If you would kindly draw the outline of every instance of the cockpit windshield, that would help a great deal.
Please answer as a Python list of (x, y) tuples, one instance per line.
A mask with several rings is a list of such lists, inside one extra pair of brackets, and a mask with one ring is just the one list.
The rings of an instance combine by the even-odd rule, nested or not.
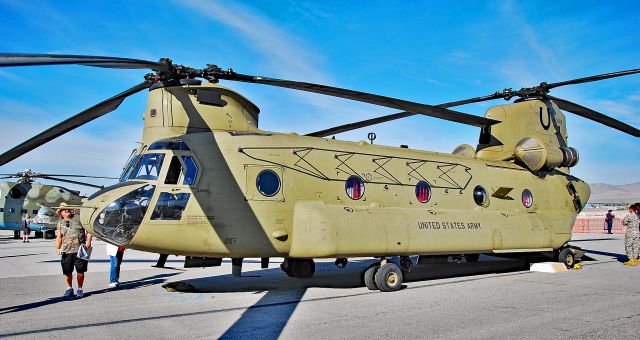
[(132, 162), (131, 165), (135, 164), (132, 169), (127, 170), (123, 176), (129, 180), (133, 180), (137, 179), (142, 180), (157, 180), (159, 174), (162, 167), (163, 160), (165, 155), (161, 153), (149, 153), (141, 156), (137, 162), (137, 163)]
[(122, 182), (128, 179), (134, 166), (136, 165), (138, 160), (140, 159), (140, 155), (135, 155), (137, 156), (132, 157), (123, 169), (123, 171), (119, 179), (119, 182)]

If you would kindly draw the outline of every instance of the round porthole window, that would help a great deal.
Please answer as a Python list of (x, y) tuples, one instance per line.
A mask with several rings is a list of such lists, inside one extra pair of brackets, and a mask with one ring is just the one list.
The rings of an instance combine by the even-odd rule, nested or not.
[(482, 186), (479, 185), (475, 187), (473, 192), (473, 196), (475, 203), (481, 206), (487, 206), (489, 201), (489, 199), (488, 195), (486, 191)]
[(347, 180), (345, 184), (345, 189), (347, 194), (351, 199), (355, 200), (359, 200), (364, 194), (365, 189), (363, 180), (359, 176), (351, 175)]
[(256, 185), (259, 192), (263, 195), (267, 197), (273, 196), (279, 192), (280, 188), (280, 179), (274, 171), (270, 170), (262, 170), (258, 175), (256, 181)]
[(529, 208), (532, 206), (533, 202), (533, 196), (530, 190), (529, 189), (525, 189), (522, 193), (522, 203), (524, 207)]
[(431, 196), (431, 188), (429, 184), (425, 181), (421, 181), (416, 184), (415, 193), (417, 198), (419, 202), (424, 203), (428, 202), (430, 200)]

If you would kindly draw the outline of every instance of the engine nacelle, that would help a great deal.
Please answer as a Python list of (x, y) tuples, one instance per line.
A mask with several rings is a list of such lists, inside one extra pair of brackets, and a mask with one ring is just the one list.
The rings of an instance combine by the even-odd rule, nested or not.
[(514, 152), (517, 159), (521, 161), (530, 169), (534, 171), (545, 169), (549, 170), (560, 167), (572, 167), (577, 164), (579, 158), (577, 150), (571, 147), (562, 147), (550, 146), (539, 138), (535, 137), (527, 137), (520, 140), (516, 145)]

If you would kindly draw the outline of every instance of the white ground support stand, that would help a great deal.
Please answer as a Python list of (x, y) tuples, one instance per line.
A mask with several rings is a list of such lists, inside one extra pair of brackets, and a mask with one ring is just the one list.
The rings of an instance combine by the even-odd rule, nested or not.
[(530, 271), (550, 273), (567, 272), (568, 270), (563, 262), (542, 262), (540, 263), (535, 263), (531, 265), (530, 270)]

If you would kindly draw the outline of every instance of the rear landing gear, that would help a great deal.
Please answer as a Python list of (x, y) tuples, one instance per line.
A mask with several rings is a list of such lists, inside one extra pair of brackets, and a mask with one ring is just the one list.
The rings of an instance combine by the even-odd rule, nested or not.
[(566, 248), (562, 250), (561, 250), (559, 254), (559, 261), (565, 264), (565, 265), (568, 269), (573, 268), (574, 264), (575, 266), (576, 260), (573, 252), (570, 248)]
[(404, 276), (401, 267), (384, 259), (381, 263), (374, 263), (365, 271), (363, 279), (365, 286), (370, 290), (379, 290), (383, 292), (390, 292), (399, 290), (402, 286)]
[(364, 283), (366, 287), (370, 290), (377, 290), (379, 289), (375, 281), (375, 277), (376, 273), (380, 267), (380, 264), (376, 262), (376, 263), (371, 264), (364, 274)]
[(298, 259), (286, 258), (281, 265), (281, 269), (290, 277), (299, 278), (308, 278), (312, 277), (315, 271), (315, 262), (311, 259)]
[(386, 263), (379, 268), (375, 275), (375, 281), (377, 286), (380, 291), (385, 292), (397, 291), (401, 288), (403, 280), (403, 276), (402, 271), (399, 266), (393, 263)]

